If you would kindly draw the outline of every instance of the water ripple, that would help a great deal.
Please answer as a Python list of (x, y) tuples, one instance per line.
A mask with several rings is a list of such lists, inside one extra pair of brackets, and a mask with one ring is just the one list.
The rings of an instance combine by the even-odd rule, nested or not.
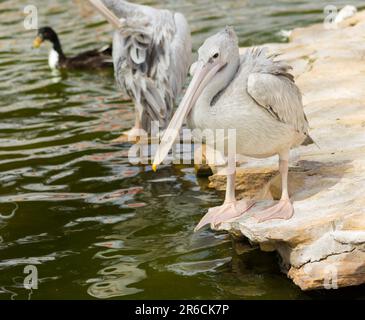
[[(22, 9), (26, 2), (18, 0), (3, 0), (0, 4), (0, 161), (0, 299), (28, 298), (30, 293), (22, 288), (23, 265), (33, 264), (38, 267), (41, 286), (30, 295), (35, 299), (135, 298), (142, 299), (161, 298), (165, 299), (198, 298), (208, 299), (297, 297), (303, 297), (276, 268), (275, 257), (258, 255), (254, 249), (233, 244), (228, 236), (207, 230), (194, 234), (194, 226), (208, 208), (221, 203), (224, 194), (207, 189), (207, 180), (196, 178), (194, 169), (178, 166), (162, 166), (157, 176), (149, 166), (134, 166), (128, 162), (129, 144), (115, 144), (111, 141), (132, 126), (134, 119), (134, 107), (129, 98), (121, 95), (115, 84), (113, 72), (51, 72), (47, 60), (48, 48), (46, 44), (38, 50), (31, 49), (35, 30), (24, 30)], [(268, 1), (154, 0), (138, 1), (183, 12), (187, 16), (193, 35), (193, 46), (196, 50), (205, 38), (228, 24), (233, 25), (237, 31), (241, 45), (253, 45), (280, 40), (279, 31), (323, 20), (324, 1), (288, 0)], [(84, 50), (103, 46), (111, 41), (111, 28), (84, 0), (36, 0), (40, 25), (50, 25), (58, 30), (65, 53), (71, 55)], [(361, 5), (361, 0), (354, 0), (352, 4)], [(334, 0), (331, 4), (342, 5), (339, 0)]]

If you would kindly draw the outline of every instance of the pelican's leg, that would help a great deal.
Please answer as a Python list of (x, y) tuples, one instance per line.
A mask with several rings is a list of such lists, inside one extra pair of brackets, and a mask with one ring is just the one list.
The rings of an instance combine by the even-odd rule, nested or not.
[(141, 119), (138, 109), (137, 108), (135, 115), (135, 123), (133, 128), (128, 131), (127, 130), (124, 134), (128, 136), (129, 138), (129, 140), (133, 140), (133, 141), (139, 137), (140, 137), (142, 128)]
[(294, 209), (289, 197), (288, 190), (288, 175), (289, 151), (279, 155), (279, 170), (281, 175), (282, 183), (282, 194), (279, 203), (260, 212), (255, 215), (259, 222), (263, 222), (268, 220), (277, 219), (290, 219), (294, 213)]
[(236, 171), (234, 168), (234, 172), (227, 175), (227, 184), (225, 200), (223, 205), (218, 207), (210, 208), (207, 213), (202, 219), (196, 227), (194, 231), (197, 231), (206, 225), (211, 224), (216, 227), (223, 222), (236, 218), (240, 216), (251, 208), (253, 204), (248, 202), (244, 200), (237, 201), (235, 197), (235, 183)]
[(113, 142), (124, 142), (129, 141), (136, 142), (142, 136), (144, 132), (143, 131), (141, 135), (142, 126), (140, 117), (139, 112), (137, 107), (136, 109), (135, 116), (135, 120), (134, 127), (131, 129), (123, 132), (123, 134), (119, 137), (113, 140)]

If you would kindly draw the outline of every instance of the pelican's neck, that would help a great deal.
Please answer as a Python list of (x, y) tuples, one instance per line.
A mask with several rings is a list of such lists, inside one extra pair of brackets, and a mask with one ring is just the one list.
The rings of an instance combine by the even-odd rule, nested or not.
[(122, 0), (102, 0), (106, 7), (113, 12), (116, 16), (120, 18), (122, 17), (126, 18), (129, 15), (134, 11), (135, 11), (138, 5)]
[(232, 80), (235, 76), (239, 67), (240, 63), (239, 53), (237, 51), (237, 56), (232, 57), (230, 62), (217, 73), (211, 81), (206, 87), (203, 91), (197, 102), (198, 104), (203, 101), (211, 106), (214, 102), (219, 94), (230, 84)]

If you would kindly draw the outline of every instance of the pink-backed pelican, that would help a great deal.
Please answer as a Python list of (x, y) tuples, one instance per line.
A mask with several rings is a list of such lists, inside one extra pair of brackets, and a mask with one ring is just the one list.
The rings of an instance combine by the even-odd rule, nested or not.
[[(158, 147), (153, 164), (154, 171), (165, 158), (174, 142), (185, 118), (189, 127), (203, 130), (208, 129), (236, 129), (236, 153), (250, 157), (263, 158), (279, 155), (279, 165), (282, 181), (282, 193), (280, 201), (276, 204), (256, 214), (257, 219), (261, 222), (272, 219), (288, 219), (292, 217), (294, 210), (288, 194), (288, 162), (290, 149), (299, 145), (313, 143), (308, 133), (308, 123), (303, 107), (301, 94), (294, 82), (293, 76), (289, 72), (290, 66), (283, 62), (276, 61), (273, 56), (268, 56), (265, 48), (248, 49), (244, 54), (240, 56), (237, 36), (232, 28), (228, 28), (207, 39), (199, 50), (199, 59), (193, 66), (194, 76)], [(196, 231), (209, 223), (216, 226), (223, 222), (240, 216), (251, 208), (251, 204), (245, 200), (237, 201), (235, 195), (235, 185), (236, 163), (231, 161), (228, 164), (226, 193), (224, 205), (210, 209), (197, 226)]]

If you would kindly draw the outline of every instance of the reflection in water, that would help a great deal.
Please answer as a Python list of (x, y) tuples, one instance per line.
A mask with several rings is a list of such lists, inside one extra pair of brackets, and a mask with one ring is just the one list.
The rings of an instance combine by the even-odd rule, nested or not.
[[(12, 210), (10, 214), (2, 214), (0, 211), (0, 221), (1, 219), (5, 220), (8, 220), (14, 217), (15, 216), (15, 212), (18, 210), (19, 206), (18, 207), (17, 203), (14, 203), (15, 208)], [(0, 242), (1, 244), (1, 240)]]
[[(139, 282), (147, 278), (147, 271), (143, 266), (148, 265), (157, 271), (168, 271), (185, 276), (192, 276), (201, 273), (213, 272), (231, 261), (231, 257), (216, 258), (214, 252), (209, 252), (209, 248), (220, 246), (230, 240), (226, 235), (214, 235), (210, 233), (203, 233), (194, 237), (182, 236), (185, 232), (179, 232), (175, 234), (165, 234), (158, 239), (149, 231), (157, 225), (155, 223), (143, 224), (140, 218), (139, 222), (131, 221), (118, 224), (115, 228), (119, 233), (104, 239), (108, 241), (95, 243), (94, 246), (109, 248), (95, 253), (94, 259), (100, 259), (106, 263), (102, 263), (105, 267), (97, 272), (101, 277), (96, 279), (92, 278), (87, 281), (90, 285), (87, 293), (98, 298), (108, 298), (136, 294), (143, 291), (140, 287)], [(184, 261), (169, 264), (169, 261)]]
[(218, 259), (205, 261), (183, 262), (170, 265), (167, 266), (167, 269), (181, 275), (191, 276), (195, 275), (199, 273), (212, 272), (216, 271), (216, 269), (222, 266), (231, 261), (231, 260), (230, 256), (226, 258)]
[(122, 263), (112, 265), (100, 270), (98, 274), (102, 275), (102, 280), (94, 283), (88, 288), (88, 293), (94, 297), (103, 299), (121, 296), (133, 295), (143, 290), (141, 289), (134, 288), (130, 286), (130, 285), (138, 282), (146, 278), (146, 272), (141, 269), (140, 270), (136, 264), (129, 264), (124, 262)]
[[(0, 91), (0, 247), (0, 299), (28, 299), (30, 293), (22, 287), (24, 265), (33, 264), (37, 266), (40, 280), (39, 288), (31, 293), (31, 299), (65, 299), (110, 298), (163, 299), (296, 298), (304, 296), (279, 271), (275, 255), (265, 255), (245, 244), (233, 244), (227, 235), (206, 230), (193, 235), (194, 226), (208, 207), (221, 204), (222, 194), (208, 189), (206, 180), (197, 181), (193, 167), (163, 166), (157, 175), (152, 172), (150, 167), (133, 165), (128, 161), (129, 144), (115, 144), (110, 142), (132, 126), (134, 119), (134, 106), (116, 89), (112, 72), (102, 73), (91, 72), (51, 73), (47, 62), (48, 50), (44, 47), (37, 51), (30, 48), (36, 31), (23, 29), (22, 0), (6, 0), (0, 2)], [(198, 48), (207, 36), (228, 24), (236, 27), (242, 45), (255, 44), (279, 40), (278, 31), (321, 20), (324, 1), (238, 1), (234, 0), (218, 1), (203, 0), (153, 1), (147, 3), (182, 11), (187, 16), (193, 33), (194, 48)], [(59, 31), (63, 44), (70, 54), (109, 43), (111, 39), (110, 27), (83, 1), (51, 0), (33, 0), (38, 9), (40, 25), (50, 25)], [(336, 0), (332, 4), (342, 3)], [(352, 4), (362, 3), (356, 0)]]

